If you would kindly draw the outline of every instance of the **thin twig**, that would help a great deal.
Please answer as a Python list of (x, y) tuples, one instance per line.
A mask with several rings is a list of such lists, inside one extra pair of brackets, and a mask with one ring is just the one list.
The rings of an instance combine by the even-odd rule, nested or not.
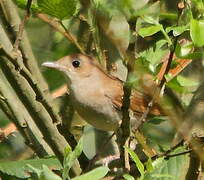
[(169, 154), (177, 148), (183, 145), (184, 141), (185, 140), (181, 140), (179, 143), (172, 147), (168, 150), (161, 154), (153, 156), (152, 159), (158, 159), (156, 158), (161, 157), (165, 156), (165, 157), (169, 155), (167, 154)]
[(78, 42), (77, 41), (73, 34), (69, 31), (68, 30), (64, 25), (62, 22), (63, 21), (58, 21), (54, 19), (47, 16), (46, 14), (39, 13), (35, 15), (37, 16), (37, 17), (43, 21), (47, 23), (53, 28), (60, 33), (66, 38), (74, 44), (75, 44), (75, 46), (79, 49), (81, 53), (85, 54), (85, 52)]
[[(0, 40), (3, 46), (7, 52), (12, 53), (13, 51), (13, 45), (10, 41), (9, 38), (10, 36), (16, 38), (19, 28), (20, 23), (21, 25), (21, 19), (17, 10), (17, 8), (12, 0), (2, 0), (1, 3), (2, 18), (4, 19), (3, 24), (4, 25), (0, 24)], [(46, 83), (38, 66), (37, 60), (34, 56), (26, 31), (24, 30), (22, 37), (21, 44), (20, 42), (19, 49), (20, 50), (22, 57), (22, 61), (29, 70), (34, 78), (37, 80), (38, 84), (42, 87), (45, 92), (47, 88), (47, 83)], [(19, 53), (15, 53), (13, 54), (20, 55), (20, 53)], [(9, 29), (6, 27), (10, 27)], [(48, 96), (46, 98), (50, 99), (48, 97)], [(9, 33), (9, 37), (8, 36)]]
[(22, 21), (19, 26), (19, 28), (15, 42), (13, 46), (13, 51), (16, 52), (17, 52), (17, 51), (19, 47), (20, 42), (22, 38), (25, 24), (29, 18), (30, 16), (30, 9), (32, 2), (32, 0), (27, 0), (26, 11), (26, 12)]
[(192, 149), (182, 152), (173, 154), (170, 154), (166, 155), (165, 159), (167, 159), (178, 156), (186, 154), (192, 152)]
[(165, 70), (162, 78), (158, 86), (161, 90), (165, 87), (162, 87), (165, 85), (166, 81), (165, 75), (168, 74), (169, 70), (170, 70), (172, 61), (173, 61), (174, 53), (175, 51), (178, 38), (176, 37), (174, 41), (173, 48), (170, 52), (167, 65), (166, 64), (166, 69)]
[(74, 36), (74, 35), (69, 32), (69, 31), (65, 26), (62, 21), (59, 21), (60, 25), (62, 26), (64, 30), (67, 34), (67, 36), (72, 43), (76, 45), (76, 46), (80, 51), (81, 53), (85, 54), (85, 52), (81, 46), (79, 44), (77, 40)]

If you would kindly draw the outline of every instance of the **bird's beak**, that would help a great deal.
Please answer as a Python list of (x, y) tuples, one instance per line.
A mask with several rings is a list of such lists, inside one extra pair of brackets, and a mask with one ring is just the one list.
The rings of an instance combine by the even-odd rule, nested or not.
[(41, 64), (43, 65), (41, 66), (44, 66), (50, 68), (56, 69), (61, 71), (65, 71), (66, 69), (66, 67), (64, 65), (60, 64), (57, 62), (45, 62)]

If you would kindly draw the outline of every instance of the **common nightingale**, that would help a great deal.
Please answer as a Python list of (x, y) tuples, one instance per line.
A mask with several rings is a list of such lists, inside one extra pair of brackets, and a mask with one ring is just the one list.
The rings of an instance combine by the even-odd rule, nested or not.
[[(93, 57), (81, 54), (76, 54), (72, 55), (66, 56), (54, 62), (44, 62), (42, 65), (47, 67), (56, 69), (62, 72), (65, 76), (67, 80), (69, 89), (71, 103), (80, 116), (86, 121), (90, 124), (99, 129), (107, 131), (114, 131), (118, 129), (121, 123), (121, 112), (123, 93), (123, 82), (120, 80), (108, 74), (102, 69), (97, 61)], [(133, 90), (130, 99), (130, 110), (133, 114), (132, 121), (137, 121), (138, 113), (145, 112), (145, 106), (148, 102), (143, 99), (138, 100), (139, 92)], [(152, 114), (159, 115), (161, 110), (157, 107), (153, 107), (150, 113)]]

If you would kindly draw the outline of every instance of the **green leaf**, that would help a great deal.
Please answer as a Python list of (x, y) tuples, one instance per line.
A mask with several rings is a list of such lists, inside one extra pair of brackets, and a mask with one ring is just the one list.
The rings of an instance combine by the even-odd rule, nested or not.
[(174, 90), (179, 93), (188, 93), (188, 90), (184, 87), (180, 85), (180, 82), (179, 84), (176, 78), (173, 78), (172, 80), (167, 83), (167, 87), (168, 87)]
[(65, 151), (65, 155), (63, 165), (63, 172), (62, 174), (63, 180), (67, 179), (69, 177), (68, 174), (69, 176), (69, 171), (75, 161), (80, 155), (82, 153), (83, 145), (83, 138), (81, 138), (78, 143), (73, 152), (72, 153), (70, 148), (66, 148)]
[(169, 33), (171, 31), (173, 31), (173, 35), (175, 36), (179, 36), (180, 35), (184, 32), (188, 30), (189, 30), (189, 25), (185, 25), (181, 26), (174, 26), (168, 27), (166, 28), (166, 32)]
[(162, 25), (151, 25), (153, 26), (146, 27), (139, 29), (139, 30), (138, 34), (144, 38), (145, 37), (150, 36), (158, 32), (162, 29)]
[(192, 52), (192, 51), (194, 47), (192, 42), (189, 42), (183, 45), (177, 44), (175, 51), (175, 53), (178, 58), (193, 59), (198, 59), (203, 58), (203, 52)]
[(137, 10), (133, 12), (133, 17), (141, 16), (141, 17), (149, 15), (150, 16), (151, 16), (158, 21), (159, 20), (160, 8), (161, 5), (159, 1), (155, 1), (157, 2), (151, 4), (149, 3), (145, 5), (145, 6), (140, 9)]
[(192, 3), (191, 7), (192, 5), (193, 9), (193, 10), (198, 12), (198, 14), (203, 14), (204, 12), (204, 4), (202, 0), (192, 0), (191, 4)]
[(150, 123), (155, 124), (159, 124), (167, 120), (166, 116), (156, 116), (152, 118), (147, 122)]
[(196, 46), (200, 47), (204, 45), (204, 20), (198, 20), (191, 18), (190, 25), (190, 34), (191, 38)]
[[(14, 1), (17, 5), (19, 8), (26, 9), (27, 4), (27, 0), (14, 0)], [(31, 10), (34, 12), (39, 12), (40, 10), (37, 4), (33, 2), (32, 2), (31, 6)]]
[(62, 180), (60, 177), (50, 170), (47, 166), (43, 165), (43, 168), (41, 173), (40, 180)]
[(177, 20), (178, 16), (177, 17), (177, 13), (165, 12), (161, 12), (160, 15), (160, 20), (163, 19), (173, 20)]
[(159, 17), (157, 18), (153, 17), (155, 16), (148, 15), (143, 16), (142, 18), (146, 23), (154, 25), (158, 25), (159, 23)]
[[(130, 17), (134, 15), (134, 13), (140, 11), (142, 9), (143, 9), (144, 6), (147, 5), (148, 2), (145, 0), (116, 0), (115, 3), (121, 11), (127, 18), (128, 19), (132, 18)], [(111, 2), (109, 1), (108, 1), (109, 4)], [(112, 2), (113, 0), (111, 1)]]
[(163, 57), (164, 57), (167, 52), (167, 48), (164, 46), (168, 43), (167, 42), (166, 40), (159, 40), (161, 41), (157, 41), (155, 45), (144, 51), (139, 54), (140, 57), (149, 62), (149, 63), (148, 67), (150, 71), (154, 73), (155, 71), (156, 73), (156, 68), (161, 61)]
[(177, 57), (182, 58), (188, 56), (188, 55), (193, 49), (193, 44), (190, 42), (187, 43), (183, 45), (177, 44), (175, 51)]
[(134, 180), (136, 179), (132, 176), (128, 174), (124, 174), (123, 176), (125, 180)]
[(133, 73), (129, 73), (128, 77), (127, 78), (127, 82), (126, 80), (125, 85), (129, 86), (130, 87), (138, 87), (139, 80), (138, 75), (139, 74)]
[(29, 164), (27, 164), (26, 167), (28, 167), (28, 171), (32, 174), (31, 178), (32, 176), (33, 178), (33, 174), (37, 175), (38, 179), (39, 179), (41, 175), (42, 169), (36, 168), (32, 166)]
[(175, 78), (177, 78), (177, 80), (181, 86), (187, 87), (192, 86), (198, 86), (199, 84), (199, 82), (195, 80), (188, 78), (187, 78), (183, 76), (179, 75)]
[(35, 177), (34, 175), (38, 175), (37, 176), (37, 179), (42, 180), (62, 180), (61, 178), (49, 169), (46, 165), (42, 165), (42, 169), (34, 168), (33, 166), (29, 165), (26, 166), (30, 169), (30, 172), (33, 172), (32, 177), (32, 178)]
[(145, 161), (146, 172), (152, 172), (154, 168), (153, 165), (151, 158), (150, 157), (146, 163)]
[(49, 158), (45, 159), (37, 159), (27, 160), (17, 161), (1, 162), (0, 165), (0, 171), (9, 175), (14, 176), (21, 178), (25, 178), (30, 177), (30, 173), (28, 172), (31, 172), (27, 165), (29, 164), (30, 165), (35, 168), (39, 169), (42, 168), (43, 163), (45, 165), (46, 165), (51, 168), (56, 170), (60, 170), (62, 167), (59, 161), (55, 158)]
[(108, 173), (109, 169), (110, 168), (103, 166), (105, 167), (99, 167), (89, 172), (77, 177), (76, 177), (71, 180), (100, 180), (102, 178)]
[(77, 0), (37, 0), (37, 3), (42, 12), (43, 12), (50, 15), (55, 17), (61, 20), (70, 18), (71, 17), (76, 13), (77, 9)]
[(140, 160), (136, 153), (134, 151), (127, 147), (124, 147), (128, 152), (135, 163), (135, 164), (141, 175), (141, 177), (143, 177), (145, 172), (144, 170), (144, 166), (142, 162)]
[(190, 53), (183, 57), (183, 58), (188, 59), (199, 59), (203, 58), (204, 54), (203, 56), (203, 52), (192, 52), (194, 53)]
[[(185, 155), (181, 155), (169, 158), (168, 160), (164, 159), (164, 157), (159, 158), (152, 162), (152, 163), (154, 170), (150, 172), (145, 173), (144, 180), (150, 180), (155, 179), (164, 180), (162, 179), (169, 180), (179, 180), (184, 178), (180, 178), (184, 175), (185, 177), (185, 173), (187, 173), (189, 165), (189, 159), (188, 155), (184, 154)], [(179, 153), (185, 151), (185, 147), (179, 147), (170, 154), (174, 154)]]

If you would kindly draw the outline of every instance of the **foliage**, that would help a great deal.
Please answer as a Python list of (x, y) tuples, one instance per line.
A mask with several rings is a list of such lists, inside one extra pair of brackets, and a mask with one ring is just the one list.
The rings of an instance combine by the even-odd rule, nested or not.
[(33, 167), (33, 169), (41, 169), (42, 167), (42, 165), (46, 165), (46, 167), (49, 167), (54, 170), (58, 170), (62, 169), (62, 167), (59, 161), (55, 158), (49, 158), (45, 159), (34, 159), (18, 161), (14, 161), (2, 162), (0, 164), (0, 171), (9, 175), (14, 176), (21, 178), (25, 178), (30, 177), (30, 173), (34, 171), (29, 168), (28, 165)]
[(100, 180), (102, 178), (108, 173), (109, 169), (106, 167), (99, 167), (95, 169), (93, 169), (93, 170), (78, 177), (73, 178), (73, 180), (87, 180), (91, 179)]
[[(177, 179), (179, 180), (181, 177), (183, 172), (181, 171), (187, 171), (184, 168), (188, 159), (189, 158), (185, 155), (183, 155), (176, 157), (175, 157), (168, 159), (163, 158), (165, 157), (160, 157), (153, 161), (151, 159), (147, 159), (149, 160), (143, 164), (139, 159), (136, 153), (134, 152), (130, 149), (126, 147), (125, 147), (133, 160), (141, 175), (139, 179), (143, 180), (160, 179), (168, 178), (173, 179)], [(174, 154), (185, 151), (185, 148), (181, 147), (183, 148), (177, 148), (176, 150), (172, 151), (172, 154)]]
[[(138, 171), (139, 175), (125, 173), (118, 170), (116, 174), (112, 169), (97, 163), (94, 169), (75, 177), (71, 177), (70, 170), (82, 154), (94, 154), (104, 142), (95, 135), (101, 136), (102, 132), (85, 127), (84, 131), (86, 137), (86, 143), (77, 137), (82, 135), (75, 128), (81, 125), (80, 118), (74, 114), (71, 132), (78, 141), (78, 143), (73, 150), (68, 145), (64, 151), (64, 158), (62, 166), (56, 158), (47, 158), (0, 162), (0, 172), (13, 177), (46, 180), (50, 179), (57, 180), (74, 179), (72, 180), (100, 179), (108, 175), (117, 177), (122, 175), (125, 180), (131, 180), (137, 178), (142, 180), (157, 179), (162, 180), (183, 178), (190, 172), (186, 167), (190, 165), (188, 155), (182, 154), (187, 149), (183, 144), (171, 151), (167, 151), (175, 141), (178, 132), (185, 131), (184, 139), (189, 139), (189, 129), (180, 129), (180, 125), (191, 118), (188, 126), (191, 127), (192, 120), (197, 122), (202, 114), (197, 114), (203, 107), (199, 103), (203, 98), (198, 88), (203, 80), (203, 53), (202, 49), (204, 45), (204, 2), (200, 0), (181, 1), (178, 5), (175, 0), (170, 3), (166, 1), (126, 0), (92, 0), (88, 1), (80, 0), (33, 0), (31, 7), (32, 16), (24, 27), (28, 33), (34, 53), (40, 63), (47, 59), (56, 59), (68, 54), (85, 52), (97, 58), (103, 67), (112, 74), (125, 81), (128, 73), (127, 84), (136, 91), (143, 93), (144, 97), (151, 97), (148, 102), (139, 99), (138, 103), (148, 104), (151, 100), (163, 109), (167, 116), (153, 115), (150, 106), (149, 120), (143, 124), (141, 130), (148, 141), (140, 144), (144, 153), (137, 153), (129, 147), (125, 147), (131, 158), (130, 162)], [(43, 69), (42, 71), (48, 82), (51, 90), (56, 89), (65, 83), (64, 79), (55, 72)], [(7, 33), (12, 43), (16, 37), (16, 30), (12, 29), (13, 25), (8, 22), (8, 15), (0, 18), (3, 26), (2, 30)], [(19, 46), (25, 68), (31, 69), (27, 60), (28, 54), (24, 52), (22, 46), (25, 40), (21, 38), (23, 43)], [(27, 10), (27, 0), (15, 0), (21, 14)], [(112, 143), (104, 154), (114, 154), (117, 150)], [(39, 98), (35, 93), (34, 98), (40, 104), (45, 104), (45, 98)], [(3, 97), (0, 91), (0, 109), (8, 97)], [(149, 157), (147, 146), (155, 152), (155, 157)], [(18, 70), (19, 75), (26, 73), (16, 65), (13, 69)], [(38, 82), (34, 77), (33, 86), (36, 91)], [(61, 99), (59, 97), (56, 104), (58, 110), (60, 107)], [(49, 24), (51, 28), (40, 22), (38, 18)], [(35, 73), (28, 73), (24, 78), (29, 76), (35, 76)], [(197, 104), (202, 107), (197, 109), (191, 107)], [(0, 35), (0, 50), (3, 46), (2, 40)], [(203, 130), (202, 123), (196, 131)], [(142, 112), (137, 112), (145, 115), (145, 111), (142, 106)], [(130, 72), (127, 72), (127, 68), (131, 64)], [(22, 129), (21, 133), (25, 136), (27, 135)], [(6, 110), (5, 113), (16, 114)], [(36, 138), (25, 138), (31, 141)], [(3, 15), (6, 8), (1, 9)], [(23, 104), (27, 107), (25, 98)], [(193, 147), (190, 140), (189, 147)], [(0, 63), (3, 74), (3, 67)], [(170, 156), (179, 153), (174, 157)], [(157, 94), (161, 96), (155, 98)], [(18, 119), (15, 115), (13, 119)], [(39, 108), (35, 111), (40, 112)], [(0, 54), (2, 58), (6, 57)], [(35, 114), (30, 116), (34, 118)], [(15, 93), (19, 92), (18, 88)], [(48, 115), (52, 114), (48, 111)]]
[(67, 1), (61, 0), (39, 0), (37, 1), (38, 7), (39, 7), (41, 11), (45, 13), (53, 16), (60, 19), (60, 20), (67, 19), (71, 17), (76, 13), (77, 5), (77, 0), (65, 0)]
[(71, 150), (68, 146), (65, 150), (65, 155), (63, 165), (63, 171), (62, 176), (63, 180), (70, 179), (68, 175), (69, 175), (69, 171), (77, 158), (79, 157), (82, 152), (83, 148), (82, 149), (83, 145), (83, 142), (81, 138), (78, 143), (73, 152), (71, 152)]

